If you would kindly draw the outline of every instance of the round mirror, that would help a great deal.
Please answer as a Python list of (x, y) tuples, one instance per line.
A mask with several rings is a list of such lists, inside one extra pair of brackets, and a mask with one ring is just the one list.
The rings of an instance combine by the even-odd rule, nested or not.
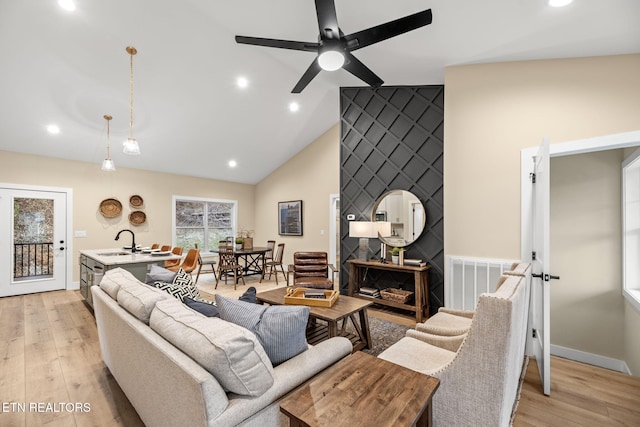
[(405, 247), (409, 245), (419, 238), (425, 226), (426, 218), (424, 207), (421, 202), (415, 195), (410, 192), (402, 190), (392, 190), (382, 195), (376, 202), (373, 208), (372, 217), (372, 221), (377, 221), (388, 222), (391, 226), (379, 227), (379, 230), (386, 230), (378, 236), (385, 244), (396, 247)]

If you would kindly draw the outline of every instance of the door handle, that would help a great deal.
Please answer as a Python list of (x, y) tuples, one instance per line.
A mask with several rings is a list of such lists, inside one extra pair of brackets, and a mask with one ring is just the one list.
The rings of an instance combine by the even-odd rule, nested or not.
[(551, 279), (555, 280), (559, 280), (561, 278), (558, 276), (542, 273), (538, 274), (532, 274), (532, 278), (533, 277), (542, 279), (547, 282), (551, 280)]
[(65, 250), (65, 247), (62, 246), (58, 249), (61, 250)]

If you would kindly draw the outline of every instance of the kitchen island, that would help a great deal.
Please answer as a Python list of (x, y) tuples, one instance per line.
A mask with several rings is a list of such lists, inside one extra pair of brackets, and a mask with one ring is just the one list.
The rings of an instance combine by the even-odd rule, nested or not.
[(131, 272), (137, 279), (144, 282), (146, 274), (150, 265), (155, 264), (163, 266), (165, 261), (181, 259), (181, 256), (173, 254), (165, 254), (161, 255), (141, 252), (131, 253), (131, 249), (114, 248), (109, 249), (81, 250), (79, 259), (80, 271), (80, 292), (89, 306), (93, 307), (90, 287), (99, 284), (103, 274), (107, 271), (119, 267)]

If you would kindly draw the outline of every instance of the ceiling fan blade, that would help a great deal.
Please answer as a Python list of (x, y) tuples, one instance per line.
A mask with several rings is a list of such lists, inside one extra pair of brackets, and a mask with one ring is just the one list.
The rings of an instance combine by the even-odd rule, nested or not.
[(312, 43), (264, 38), (241, 36), (235, 36), (236, 43), (269, 47), (296, 50), (318, 52), (319, 43)]
[(340, 37), (336, 10), (334, 0), (315, 0), (317, 16), (321, 39), (339, 39)]
[(350, 51), (356, 50), (370, 45), (396, 36), (432, 23), (432, 14), (431, 9), (423, 11), (358, 32), (347, 35), (342, 38), (345, 43), (346, 49)]
[(371, 86), (375, 88), (379, 87), (385, 82), (375, 74), (367, 67), (354, 56), (349, 52), (346, 53), (345, 63), (342, 68), (348, 71), (352, 74), (365, 82)]
[(321, 68), (316, 57), (314, 60), (293, 89), (291, 93), (300, 93), (311, 81), (321, 70)]

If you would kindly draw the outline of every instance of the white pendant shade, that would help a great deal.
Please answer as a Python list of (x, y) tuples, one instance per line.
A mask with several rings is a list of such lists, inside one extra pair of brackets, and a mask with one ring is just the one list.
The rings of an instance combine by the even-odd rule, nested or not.
[(140, 154), (140, 150), (139, 145), (136, 139), (132, 138), (128, 138), (127, 140), (123, 142), (123, 151), (125, 154), (134, 155), (138, 155)]
[(106, 158), (108, 159), (104, 159), (102, 163), (102, 170), (105, 171), (111, 172), (116, 170), (115, 165), (112, 159)]

